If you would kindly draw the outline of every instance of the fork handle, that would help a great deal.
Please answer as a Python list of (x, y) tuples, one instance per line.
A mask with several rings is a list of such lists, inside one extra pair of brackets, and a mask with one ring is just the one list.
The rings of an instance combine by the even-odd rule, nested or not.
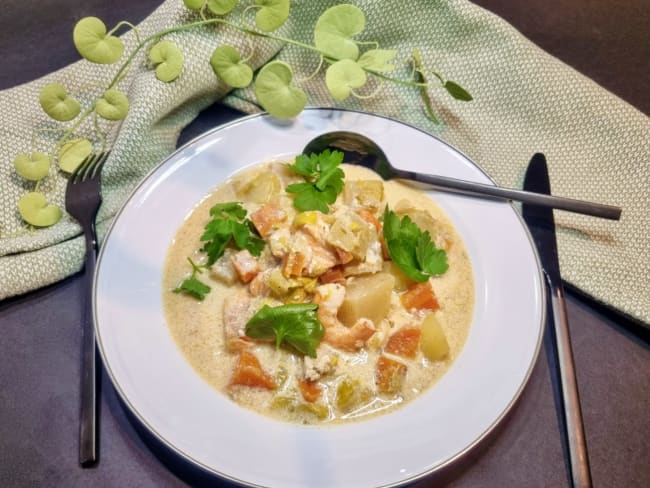
[(621, 208), (614, 206), (536, 193), (484, 184), (436, 175), (432, 175), (396, 169), (395, 177), (408, 179), (432, 185), (440, 190), (478, 196), (488, 196), (499, 199), (510, 200), (579, 213), (614, 220), (619, 220), (621, 215)]
[(97, 241), (94, 223), (84, 233), (86, 246), (84, 280), (83, 289), (84, 295), (82, 330), (81, 396), (79, 442), (79, 460), (81, 465), (85, 467), (94, 464), (97, 459), (97, 430), (96, 425), (97, 419), (96, 396), (96, 363), (95, 338), (91, 298), (94, 273), (97, 255)]

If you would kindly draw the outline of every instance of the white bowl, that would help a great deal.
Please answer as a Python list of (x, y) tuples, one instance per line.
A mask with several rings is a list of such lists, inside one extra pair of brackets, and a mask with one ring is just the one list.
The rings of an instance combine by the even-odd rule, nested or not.
[(277, 421), (242, 408), (203, 381), (182, 356), (166, 326), (162, 303), (162, 272), (168, 246), (184, 218), (201, 199), (228, 176), (242, 167), (297, 155), (308, 141), (321, 133), (336, 130), (350, 130), (364, 134), (377, 142), (392, 162), (402, 168), (494, 184), (474, 163), (449, 145), (416, 128), (380, 116), (340, 110), (308, 109), (292, 122), (280, 122), (268, 116), (251, 116), (217, 128), (186, 144), (153, 170), (133, 192), (115, 219), (102, 248), (95, 278), (93, 300), (98, 346), (107, 371), (124, 403), (152, 434), (184, 458), (221, 477), (251, 486), (296, 487), (333, 487), (394, 486), (410, 482), (443, 467), (480, 442), (506, 414), (520, 394), (530, 374), (540, 348), (545, 313), (543, 284), (538, 257), (523, 221), (510, 204), (431, 191), (430, 195), (449, 216), (463, 239), (473, 264), (476, 301), (473, 322), (465, 347), (446, 375), (418, 398), (392, 413), (351, 424), (328, 426), (304, 426)]

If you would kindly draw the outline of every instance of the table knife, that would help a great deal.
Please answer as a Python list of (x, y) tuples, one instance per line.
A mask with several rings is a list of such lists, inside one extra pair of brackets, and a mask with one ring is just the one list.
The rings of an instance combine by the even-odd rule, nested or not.
[[(592, 486), (587, 449), (570, 338), (564, 293), (559, 266), (553, 209), (523, 203), (522, 208), (523, 218), (527, 224), (536, 246), (547, 283), (552, 309), (552, 320), (555, 332), (555, 343), (557, 351), (564, 414), (572, 480), (574, 488), (586, 488)], [(551, 191), (546, 160), (543, 154), (537, 153), (532, 157), (525, 175), (524, 190), (550, 195)]]

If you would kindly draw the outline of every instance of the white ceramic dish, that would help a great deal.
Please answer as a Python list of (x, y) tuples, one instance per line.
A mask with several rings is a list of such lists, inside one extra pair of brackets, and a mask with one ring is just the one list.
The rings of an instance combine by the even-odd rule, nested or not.
[(413, 481), (448, 464), (481, 441), (507, 413), (523, 389), (539, 352), (544, 320), (544, 292), (538, 259), (527, 230), (510, 204), (434, 192), (430, 196), (444, 208), (465, 241), (475, 272), (476, 300), (473, 324), (464, 350), (442, 380), (416, 400), (392, 413), (350, 425), (315, 427), (278, 422), (242, 408), (206, 384), (185, 361), (167, 329), (162, 308), (161, 274), (168, 246), (180, 224), (194, 206), (218, 184), (241, 167), (296, 155), (315, 135), (332, 130), (353, 130), (376, 140), (394, 164), (412, 170), (432, 172), (485, 183), (493, 183), (475, 164), (450, 146), (417, 129), (383, 117), (341, 110), (309, 109), (292, 122), (280, 122), (264, 115), (247, 117), (204, 134), (174, 153), (144, 178), (118, 214), (103, 245), (94, 284), (94, 308), (98, 344), (106, 368), (120, 396), (135, 416), (162, 442), (188, 460), (224, 478), (252, 486), (295, 487), (335, 487), (394, 486)]

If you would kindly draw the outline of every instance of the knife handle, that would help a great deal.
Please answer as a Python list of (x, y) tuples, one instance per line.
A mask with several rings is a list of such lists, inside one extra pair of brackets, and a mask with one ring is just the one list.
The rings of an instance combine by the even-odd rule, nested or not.
[(592, 483), (582, 416), (569, 333), (566, 305), (562, 284), (555, 284), (549, 279), (554, 325), (564, 409), (573, 485), (576, 488), (591, 488)]
[(442, 191), (449, 191), (474, 196), (485, 196), (505, 200), (511, 200), (534, 205), (553, 208), (613, 220), (619, 220), (623, 209), (619, 207), (539, 193), (508, 188), (462, 180), (436, 175), (432, 175), (401, 170), (396, 170), (396, 177), (405, 178), (432, 185)]

